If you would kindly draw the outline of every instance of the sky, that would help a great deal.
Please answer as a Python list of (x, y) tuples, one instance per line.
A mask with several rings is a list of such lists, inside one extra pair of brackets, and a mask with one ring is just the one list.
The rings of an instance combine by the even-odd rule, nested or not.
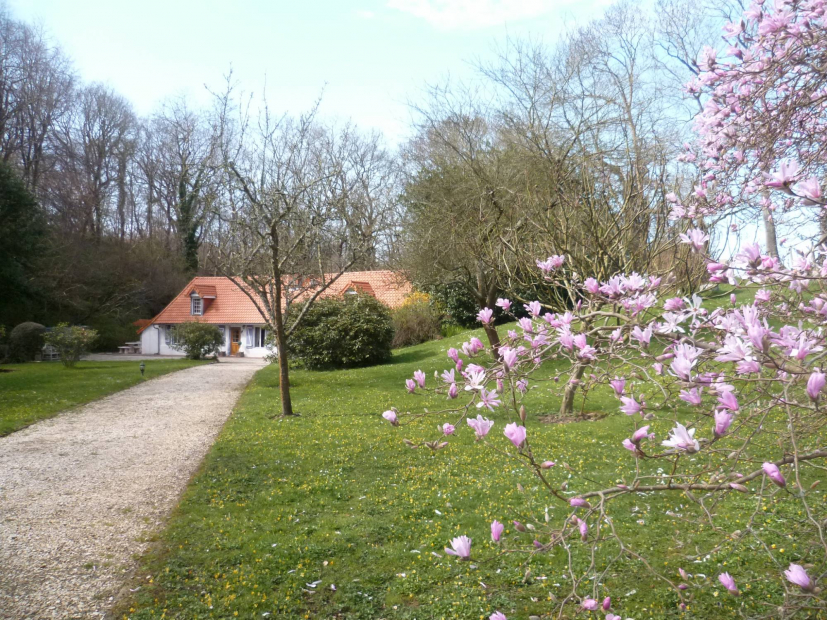
[(14, 17), (42, 25), (73, 61), (81, 80), (106, 83), (132, 102), (139, 116), (151, 114), (164, 99), (183, 95), (199, 106), (211, 102), (207, 87), (220, 91), (225, 76), (231, 69), (240, 89), (261, 96), (265, 85), (269, 104), (273, 109), (297, 114), (308, 109), (323, 92), (321, 114), (337, 121), (351, 120), (361, 127), (382, 131), (391, 145), (404, 140), (411, 118), (408, 102), (417, 98), (427, 84), (472, 77), (474, 59), (491, 57), (494, 49), (509, 37), (529, 36), (553, 42), (564, 29), (601, 15), (612, 0), (234, 0), (5, 0)]

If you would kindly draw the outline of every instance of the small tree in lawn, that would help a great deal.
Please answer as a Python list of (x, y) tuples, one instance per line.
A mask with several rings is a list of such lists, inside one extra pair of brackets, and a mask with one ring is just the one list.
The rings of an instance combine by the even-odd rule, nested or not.
[(44, 343), (51, 346), (60, 354), (60, 361), (66, 367), (73, 367), (83, 355), (87, 354), (98, 337), (96, 330), (78, 326), (71, 326), (66, 323), (62, 323), (43, 335)]
[(365, 138), (348, 126), (338, 131), (322, 126), (316, 118), (317, 106), (303, 116), (274, 118), (266, 102), (255, 129), (243, 113), (235, 120), (230, 88), (218, 101), (217, 134), (222, 137), (224, 212), (222, 217), (226, 232), (212, 254), (218, 270), (237, 284), (254, 304), (272, 332), (278, 356), (282, 415), (294, 414), (289, 388), (288, 340), (316, 301), (348, 270), (362, 261), (373, 262), (384, 228), (392, 218), (393, 206), (387, 190), (393, 179), (392, 164), (374, 136)]
[(185, 351), (187, 359), (199, 360), (211, 354), (216, 355), (224, 341), (223, 335), (217, 326), (198, 322), (185, 322), (174, 327), (172, 331), (175, 344), (172, 348)]

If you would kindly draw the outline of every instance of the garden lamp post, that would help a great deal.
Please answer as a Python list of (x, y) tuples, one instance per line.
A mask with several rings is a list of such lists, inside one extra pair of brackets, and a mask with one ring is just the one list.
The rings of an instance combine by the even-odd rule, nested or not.
[(145, 369), (145, 362), (143, 361), (142, 360), (139, 366), (142, 378), (144, 377)]

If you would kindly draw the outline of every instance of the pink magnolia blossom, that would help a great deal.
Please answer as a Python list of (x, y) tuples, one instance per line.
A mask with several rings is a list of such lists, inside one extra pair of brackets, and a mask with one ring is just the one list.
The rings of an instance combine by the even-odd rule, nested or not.
[(555, 462), (551, 461), (545, 461), (539, 466), (544, 469), (550, 469), (550, 468), (555, 466)]
[(475, 430), (476, 438), (477, 440), (481, 439), (487, 435), (494, 424), (494, 422), (485, 418), (481, 415), (478, 415), (477, 418), (467, 418), (467, 424)]
[(455, 348), (449, 348), (447, 352), (447, 356), (455, 363), (459, 362), (459, 357), (458, 350)]
[(714, 420), (715, 424), (714, 433), (717, 437), (721, 437), (726, 434), (732, 422), (734, 416), (729, 412), (722, 410), (717, 410), (714, 414)]
[(446, 554), (456, 556), (463, 560), (470, 560), (470, 554), (472, 541), (469, 537), (462, 535), (451, 540), (451, 548), (445, 547)]
[(793, 188), (797, 195), (802, 196), (807, 204), (814, 204), (821, 200), (821, 193), (819, 181), (816, 177), (811, 177), (802, 182), (797, 183)]
[(507, 617), (503, 613), (499, 611), (495, 611), (494, 613), (489, 616), (489, 620), (507, 620)]
[(542, 312), (542, 308), (541, 304), (537, 301), (533, 301), (527, 304), (524, 304), (524, 308), (534, 317), (538, 317)]
[(518, 355), (517, 351), (509, 347), (502, 347), (500, 350), (500, 356), (503, 363), (506, 369), (512, 369), (516, 364), (518, 359)]
[(537, 261), (537, 265), (543, 272), (547, 274), (556, 269), (560, 268), (564, 264), (565, 260), (565, 256), (559, 255), (555, 255), (550, 257), (545, 261)]
[(406, 382), (406, 388), (408, 392), (413, 394), (415, 392), (416, 388), (416, 384), (414, 380), (412, 379), (407, 379)]
[(588, 540), (588, 534), (589, 528), (587, 522), (578, 518), (577, 520), (578, 528), (580, 533), (581, 539), (584, 542)]
[(819, 370), (815, 370), (810, 376), (807, 383), (806, 392), (810, 399), (814, 401), (818, 399), (827, 381), (827, 376)]
[(455, 375), (455, 369), (444, 370), (441, 376), (443, 382), (447, 384), (451, 384), (456, 382)]
[(639, 326), (635, 326), (632, 331), (631, 336), (644, 346), (649, 346), (653, 332), (652, 327), (648, 326), (645, 330), (641, 330)]
[(667, 301), (664, 304), (664, 309), (667, 311), (674, 311), (683, 309), (685, 305), (685, 301), (683, 299), (676, 297), (665, 300)]
[(579, 508), (583, 507), (587, 508), (591, 508), (590, 503), (586, 500), (580, 497), (570, 498), (570, 506), (574, 508)]
[(721, 406), (732, 411), (739, 411), (739, 404), (737, 399), (733, 392), (729, 391), (723, 391), (718, 397), (718, 401)]
[(814, 584), (804, 568), (800, 565), (791, 563), (788, 570), (784, 571), (784, 574), (788, 581), (798, 586), (803, 590), (808, 592), (814, 590)]
[(627, 415), (631, 416), (641, 412), (642, 408), (642, 404), (637, 402), (633, 396), (628, 397), (624, 396), (621, 396), (620, 399), (622, 403), (620, 410)]
[(601, 606), (604, 611), (608, 611), (611, 607), (611, 597), (606, 596), (604, 599)]
[(420, 388), (424, 388), (425, 386), (426, 375), (422, 370), (418, 370), (414, 372), (413, 378), (416, 381)]
[(698, 441), (694, 439), (696, 428), (688, 429), (680, 423), (676, 423), (676, 426), (670, 431), (670, 435), (668, 439), (663, 441), (661, 445), (672, 448), (677, 450), (689, 452), (696, 452), (700, 449), (700, 445)]
[(382, 413), (382, 417), (389, 422), (394, 426), (398, 426), (399, 424), (397, 413), (395, 410), (388, 410)]
[(638, 445), (644, 438), (650, 437), (649, 431), (650, 425), (645, 425), (637, 430), (632, 434), (631, 440), (633, 444)]
[(763, 471), (770, 479), (774, 483), (778, 486), (782, 488), (786, 486), (786, 481), (784, 477), (781, 473), (779, 469), (774, 463), (768, 462), (764, 462), (762, 466)]
[(800, 169), (799, 162), (789, 159), (781, 162), (779, 170), (767, 176), (765, 183), (766, 187), (777, 188), (782, 188), (790, 184), (798, 174)]
[(701, 392), (702, 388), (692, 388), (689, 390), (681, 390), (679, 396), (680, 399), (692, 405), (697, 406), (701, 404), (702, 400)]
[(456, 383), (452, 383), (449, 389), (447, 394), (449, 399), (456, 399), (459, 393), (459, 391)]
[(477, 408), (485, 407), (492, 411), (501, 404), (496, 391), (489, 391), (484, 388), (480, 392), (480, 401), (476, 404)]
[(491, 524), (491, 537), (493, 542), (497, 543), (500, 541), (502, 534), (504, 530), (504, 525), (495, 519)]
[(623, 395), (625, 390), (626, 380), (623, 378), (614, 377), (616, 378), (612, 380), (609, 383), (614, 390), (617, 396)]
[(469, 366), (468, 370), (464, 375), (466, 379), (465, 391), (478, 391), (483, 389), (487, 381), (486, 374), (484, 369), (478, 369), (480, 370), (473, 369)]
[(477, 315), (477, 320), (482, 323), (487, 325), (491, 323), (493, 319), (493, 310), (486, 307), (479, 311)]
[(449, 423), (444, 423), (442, 426), (442, 432), (443, 432), (446, 437), (455, 433), (455, 426)]
[(739, 592), (734, 579), (732, 577), (727, 571), (723, 573), (718, 575), (718, 579), (721, 584), (730, 592), (737, 595)]
[(600, 288), (599, 283), (595, 278), (591, 277), (584, 280), (584, 287), (589, 294), (595, 295), (598, 293)]
[(505, 298), (498, 298), (495, 305), (500, 308), (505, 312), (509, 311), (512, 305), (512, 303), (509, 299)]
[(516, 448), (520, 448), (525, 441), (526, 437), (526, 428), (515, 423), (508, 423), (504, 430), (504, 434), (512, 443)]
[(587, 598), (582, 601), (581, 605), (584, 610), (591, 611), (597, 610), (599, 606), (599, 602), (592, 598)]
[(761, 289), (755, 292), (755, 303), (765, 303), (769, 302), (771, 298), (771, 292), (765, 289)]
[(690, 229), (685, 233), (681, 233), (679, 236), (683, 243), (690, 244), (695, 251), (701, 251), (704, 249), (704, 245), (709, 239), (709, 235), (699, 229)]

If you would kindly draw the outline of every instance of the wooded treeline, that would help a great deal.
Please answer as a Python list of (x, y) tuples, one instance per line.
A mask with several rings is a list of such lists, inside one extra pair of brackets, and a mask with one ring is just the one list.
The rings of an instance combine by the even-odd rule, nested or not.
[[(646, 14), (628, 0), (611, 7), (606, 16), (567, 34), (555, 46), (532, 41), (510, 41), (493, 61), (480, 64), (476, 83), (436, 85), (412, 105), (417, 119), (409, 142), (390, 152), (379, 135), (319, 120), (318, 106), (298, 117), (276, 114), (263, 99), (239, 93), (231, 75), (206, 109), (195, 109), (183, 98), (163, 101), (152, 115), (140, 118), (126, 99), (105, 85), (83, 82), (61, 49), (40, 29), (21, 22), (0, 8), (0, 150), (4, 201), (0, 219), (0, 324), (9, 327), (24, 320), (89, 325), (101, 332), (99, 347), (109, 349), (135, 336), (130, 322), (155, 315), (195, 273), (237, 275), (255, 289), (264, 313), (275, 317), (274, 305), (287, 298), (286, 328), (307, 307), (291, 304), (316, 277), (352, 269), (394, 268), (404, 270), (420, 288), (459, 291), (471, 305), (493, 307), (498, 296), (535, 299), (541, 286), (535, 259), (565, 253), (572, 277), (605, 279), (624, 270), (675, 275), (686, 288), (697, 285), (700, 267), (675, 240), (667, 194), (691, 190), (694, 180), (673, 163), (699, 102), (675, 95), (679, 84), (698, 72), (697, 59), (703, 45), (716, 38), (726, 7), (681, 0), (659, 0), (656, 13)], [(551, 307), (573, 303), (564, 291), (554, 291), (543, 300)], [(297, 280), (274, 292), (267, 284), (275, 274)]]
[[(14, 19), (6, 9), (0, 9), (0, 155), (3, 165), (4, 192), (17, 197), (1, 214), (3, 276), (0, 285), (0, 324), (9, 327), (28, 319), (51, 325), (59, 321), (93, 326), (103, 334), (98, 346), (109, 349), (135, 336), (131, 321), (154, 316), (194, 274), (221, 273), (219, 258), (230, 238), (229, 223), (238, 218), (239, 202), (220, 132), (228, 128), (219, 96), (215, 108), (194, 109), (182, 98), (162, 102), (154, 114), (139, 118), (129, 101), (105, 85), (84, 83), (67, 57), (43, 30)], [(369, 232), (370, 243), (359, 242), (359, 253), (346, 240), (317, 237), (311, 259), (332, 270), (345, 261), (352, 269), (371, 269), (387, 264), (396, 230), (388, 206), (394, 204), (397, 187), (396, 165), (386, 154), (377, 135), (362, 135), (355, 127), (331, 128), (314, 121), (312, 142), (327, 145), (330, 164), (325, 173), (342, 184), (360, 183), (349, 191), (347, 234)], [(244, 113), (240, 94), (234, 111)], [(363, 172), (356, 180), (345, 169)], [(314, 164), (308, 160), (299, 163), (309, 169)], [(321, 194), (311, 200), (326, 200)]]

